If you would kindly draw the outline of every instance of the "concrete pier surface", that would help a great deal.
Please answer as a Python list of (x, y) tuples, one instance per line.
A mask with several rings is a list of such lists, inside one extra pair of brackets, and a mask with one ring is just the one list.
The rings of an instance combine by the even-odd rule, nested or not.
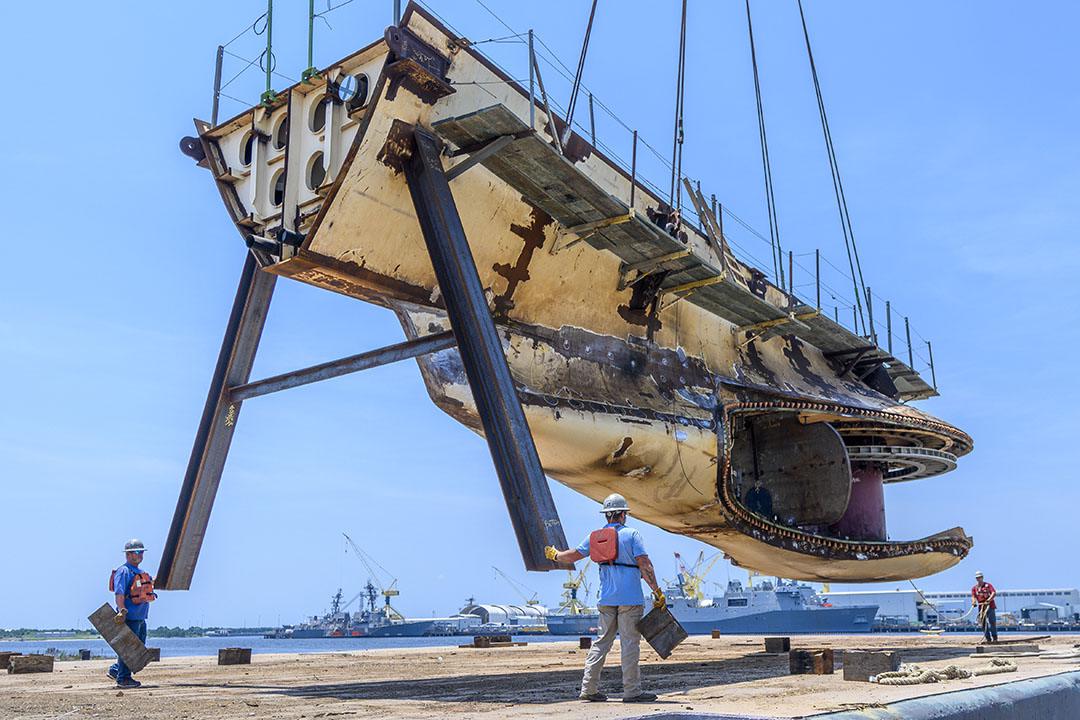
[[(563, 713), (584, 719), (680, 717), (791, 718), (838, 713), (844, 718), (964, 718), (968, 715), (933, 714), (935, 708), (972, 707), (998, 698), (1014, 703), (1057, 694), (1046, 713), (1062, 702), (1075, 702), (1080, 691), (1080, 637), (1062, 636), (1039, 641), (1044, 656), (1016, 656), (1017, 672), (903, 687), (844, 681), (841, 671), (831, 675), (789, 675), (787, 654), (765, 655), (763, 638), (747, 636), (691, 637), (665, 662), (646, 648), (642, 652), (644, 688), (661, 695), (655, 703), (632, 705), (619, 702), (618, 646), (610, 654), (601, 687), (611, 698), (607, 703), (582, 703), (576, 699), (586, 652), (575, 641), (493, 649), (421, 648), (333, 652), (333, 641), (327, 641), (327, 654), (255, 654), (251, 665), (219, 666), (213, 657), (167, 658), (138, 674), (144, 688), (120, 692), (106, 676), (109, 660), (60, 662), (52, 674), (0, 675), (0, 718), (127, 718), (135, 714), (142, 720), (185, 718), (416, 718), (547, 718)], [(792, 649), (898, 649), (903, 661), (938, 670), (950, 665), (971, 669), (987, 666), (988, 657), (973, 657), (977, 637), (834, 636), (792, 636)], [(1059, 715), (1039, 713), (1014, 716), (1056, 719)], [(982, 712), (979, 718), (1013, 717)]]

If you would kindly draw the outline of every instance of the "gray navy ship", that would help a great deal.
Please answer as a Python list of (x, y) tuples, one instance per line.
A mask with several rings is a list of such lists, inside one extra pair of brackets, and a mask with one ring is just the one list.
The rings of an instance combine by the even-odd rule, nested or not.
[[(369, 581), (361, 592), (346, 604), (342, 603), (343, 596), (340, 588), (332, 598), (329, 612), (320, 617), (313, 617), (308, 621), (295, 626), (281, 628), (266, 637), (283, 639), (385, 637), (418, 637), (430, 635), (438, 619), (434, 618), (409, 619), (403, 616), (391, 606), (388, 596), (383, 606), (377, 605), (378, 589)], [(357, 613), (350, 613), (346, 609), (362, 595), (367, 606)]]
[(877, 605), (860, 605), (835, 607), (825, 603), (809, 585), (777, 579), (775, 583), (767, 581), (745, 587), (740, 581), (729, 581), (726, 591), (718, 597), (703, 597), (694, 592), (687, 593), (682, 581), (668, 588), (668, 608), (689, 634), (705, 634), (717, 630), (723, 634), (806, 633), (854, 633), (870, 631), (878, 609)]
[[(879, 606), (870, 604), (834, 607), (820, 597), (810, 585), (778, 579), (774, 582), (762, 580), (755, 586), (751, 580), (745, 588), (740, 581), (729, 581), (725, 593), (708, 598), (703, 591), (705, 577), (720, 557), (720, 552), (707, 561), (702, 553), (691, 567), (687, 567), (679, 553), (675, 553), (678, 575), (665, 589), (669, 610), (690, 634), (707, 634), (715, 630), (725, 634), (806, 633), (846, 633), (867, 632), (871, 630)], [(565, 584), (564, 601), (558, 613), (547, 616), (550, 635), (586, 635), (599, 632), (599, 615), (595, 607), (589, 607), (578, 598), (578, 588), (584, 584), (585, 568)]]

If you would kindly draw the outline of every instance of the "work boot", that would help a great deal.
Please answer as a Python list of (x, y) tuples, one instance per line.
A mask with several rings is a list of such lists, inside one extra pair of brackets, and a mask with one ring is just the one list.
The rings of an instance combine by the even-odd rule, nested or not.
[(657, 694), (643, 692), (633, 697), (627, 698), (623, 698), (623, 703), (639, 703), (656, 701), (658, 698)]
[(603, 702), (608, 699), (606, 695), (600, 692), (596, 692), (591, 694), (583, 694), (579, 695), (579, 699), (583, 701), (594, 702)]
[(108, 677), (115, 681), (117, 678), (117, 671), (115, 667), (110, 667), (107, 672)]
[(133, 678), (125, 678), (127, 679), (117, 681), (117, 687), (123, 689), (135, 689), (141, 687), (141, 683)]

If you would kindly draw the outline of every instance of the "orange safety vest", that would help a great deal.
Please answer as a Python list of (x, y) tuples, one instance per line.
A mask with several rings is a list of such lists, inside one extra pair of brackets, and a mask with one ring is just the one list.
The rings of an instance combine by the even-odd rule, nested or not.
[[(130, 589), (128, 593), (131, 603), (136, 605), (151, 602), (157, 598), (153, 585), (153, 581), (149, 573), (142, 572), (135, 575), (132, 581)], [(109, 585), (109, 590), (115, 593), (115, 580), (116, 570), (113, 570), (110, 576)]]

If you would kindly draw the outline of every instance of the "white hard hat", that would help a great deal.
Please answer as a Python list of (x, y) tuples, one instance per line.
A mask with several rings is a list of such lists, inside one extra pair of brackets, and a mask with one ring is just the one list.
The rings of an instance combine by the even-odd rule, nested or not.
[(145, 552), (145, 547), (142, 541), (136, 538), (133, 538), (125, 543), (124, 550), (125, 553), (130, 552)]
[(979, 577), (983, 577), (983, 575), (982, 571), (976, 571), (975, 573), (975, 577), (977, 578)]
[(602, 513), (621, 512), (629, 512), (629, 507), (625, 498), (621, 494), (615, 493), (611, 493), (603, 502)]

